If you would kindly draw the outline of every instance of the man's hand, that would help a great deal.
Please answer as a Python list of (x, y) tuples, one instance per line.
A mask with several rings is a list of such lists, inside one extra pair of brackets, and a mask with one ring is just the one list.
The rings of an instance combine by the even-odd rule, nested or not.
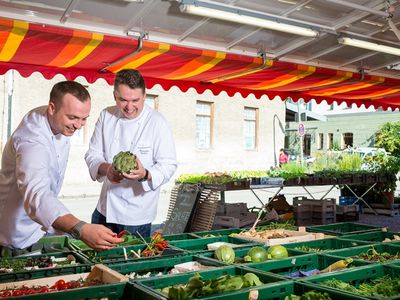
[(119, 183), (124, 177), (117, 171), (116, 171), (112, 165), (113, 164), (110, 164), (107, 170), (107, 171), (106, 175), (109, 180), (113, 183)]
[[(132, 170), (128, 173), (122, 173), (123, 178), (131, 180), (139, 180), (145, 177), (146, 173), (146, 171), (142, 164), (138, 158), (136, 158), (138, 168), (134, 170)], [(149, 172), (148, 179), (149, 180), (151, 179), (151, 175)]]
[(85, 224), (81, 230), (81, 240), (85, 242), (89, 246), (94, 249), (98, 251), (102, 251), (109, 250), (117, 246), (125, 240), (122, 238), (118, 238), (116, 233), (113, 232), (108, 228), (102, 225), (96, 224)]

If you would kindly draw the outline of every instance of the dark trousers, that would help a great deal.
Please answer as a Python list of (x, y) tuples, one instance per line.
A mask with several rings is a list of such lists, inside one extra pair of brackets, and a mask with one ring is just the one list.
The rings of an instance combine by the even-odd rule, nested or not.
[(145, 238), (150, 236), (151, 232), (151, 223), (141, 225), (133, 226), (119, 224), (111, 223), (107, 223), (106, 217), (100, 213), (97, 209), (95, 209), (92, 215), (91, 223), (96, 224), (100, 224), (105, 226), (112, 230), (114, 233), (118, 233), (124, 230), (126, 230), (133, 235), (140, 237), (139, 234), (143, 237)]

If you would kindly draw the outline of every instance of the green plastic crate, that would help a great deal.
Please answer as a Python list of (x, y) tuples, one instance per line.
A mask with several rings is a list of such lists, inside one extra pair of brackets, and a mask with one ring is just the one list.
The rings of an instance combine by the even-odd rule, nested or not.
[(228, 229), (224, 229), (207, 231), (197, 232), (193, 232), (193, 234), (198, 236), (202, 238), (205, 237), (211, 237), (228, 236), (233, 233), (239, 233), (243, 231), (245, 229), (241, 228), (232, 228)]
[[(185, 255), (176, 257), (153, 260), (138, 261), (130, 263), (120, 264), (111, 265), (110, 268), (122, 274), (129, 274), (133, 272), (142, 275), (142, 274), (151, 273), (151, 277), (158, 278), (160, 277), (159, 273), (163, 273), (163, 276), (168, 275), (172, 275), (167, 273), (176, 265), (188, 262), (197, 262), (203, 265), (213, 267), (213, 268), (217, 267), (226, 266), (224, 263), (204, 257), (193, 255)], [(136, 278), (134, 279), (130, 279), (130, 281), (138, 281), (149, 278)]]
[(358, 223), (348, 222), (343, 222), (341, 223), (337, 223), (325, 225), (320, 225), (310, 226), (306, 227), (306, 231), (310, 232), (314, 232), (325, 233), (325, 234), (338, 236), (345, 235), (352, 233), (352, 234), (368, 232), (373, 231), (381, 231), (382, 227)]
[[(303, 242), (286, 244), (285, 247), (291, 249), (305, 253), (321, 252), (328, 253), (335, 250), (354, 247), (371, 244), (371, 243), (363, 241), (356, 241), (344, 240), (336, 238), (330, 238), (328, 239), (322, 239)], [(307, 247), (312, 249), (300, 249), (300, 247)], [(321, 251), (313, 251), (313, 249), (318, 249)]]
[(356, 256), (360, 254), (365, 253), (371, 249), (372, 249), (372, 247), (379, 253), (387, 252), (388, 253), (392, 255), (399, 254), (400, 254), (400, 245), (396, 245), (390, 244), (383, 243), (379, 244), (375, 244), (356, 247), (343, 249), (339, 250), (330, 251), (327, 255), (330, 255), (344, 258), (348, 257), (353, 257), (354, 261), (355, 260), (361, 260), (366, 262), (370, 264), (382, 263), (384, 264), (392, 262), (399, 261), (399, 259), (389, 260), (384, 262), (363, 260), (359, 258), (355, 258), (352, 256)]
[[(395, 232), (379, 231), (375, 231), (371, 232), (361, 233), (356, 234), (352, 234), (340, 236), (340, 239), (342, 239), (360, 241), (364, 241), (372, 243), (376, 243), (383, 242), (386, 238), (390, 239), (394, 239), (394, 235), (400, 236), (400, 233)], [(399, 244), (400, 244), (400, 241), (392, 241), (388, 243)]]
[[(307, 254), (294, 257), (290, 257), (286, 259), (266, 261), (267, 262), (251, 263), (247, 264), (246, 267), (281, 275), (294, 280), (300, 279), (306, 277), (297, 277), (289, 276), (296, 272), (305, 272), (315, 270), (322, 270), (326, 268), (330, 265), (342, 259), (338, 257), (332, 257), (323, 255), (315, 254)], [(347, 267), (350, 268), (368, 265), (370, 265), (363, 261), (355, 261)], [(319, 274), (309, 276), (319, 276)]]
[[(356, 295), (361, 296), (360, 295), (349, 292), (343, 289), (339, 289), (327, 287), (320, 284), (324, 281), (334, 279), (346, 282), (358, 287), (361, 283), (368, 282), (373, 279), (381, 278), (385, 276), (389, 276), (392, 278), (400, 278), (400, 267), (396, 267), (389, 265), (371, 265), (363, 267), (350, 269), (341, 272), (336, 272), (332, 274), (322, 274), (319, 276), (315, 276), (311, 278), (304, 279), (304, 282), (319, 286), (322, 290), (331, 291), (339, 291), (345, 294), (356, 296)], [(400, 299), (400, 292), (398, 295), (391, 297), (367, 296), (369, 297), (363, 296), (369, 299), (386, 299), (384, 300)]]
[(200, 236), (193, 233), (180, 233), (182, 234), (177, 234), (167, 235), (163, 236), (165, 240), (169, 241), (173, 241), (188, 240), (197, 239), (201, 238)]
[(59, 266), (52, 268), (43, 268), (31, 270), (23, 270), (10, 273), (0, 273), (0, 283), (9, 282), (13, 282), (53, 276), (57, 276), (65, 274), (73, 274), (86, 272), (90, 272), (92, 264), (85, 257), (80, 254), (76, 252), (62, 252), (57, 253), (53, 253), (50, 255), (38, 255), (26, 257), (22, 257), (4, 258), (0, 260), (8, 259), (9, 260), (17, 260), (26, 259), (31, 257), (33, 258), (48, 257), (53, 256), (57, 258), (66, 257), (69, 255), (73, 255), (75, 258), (77, 263), (72, 265)]
[[(235, 264), (241, 265), (242, 266), (249, 264), (248, 262), (244, 262), (243, 259), (247, 254), (250, 249), (254, 247), (250, 246), (249, 246), (247, 247), (239, 248), (235, 248), (233, 249), (235, 253)], [(300, 255), (304, 255), (304, 253), (302, 252), (287, 248), (288, 252), (290, 258)], [(208, 253), (210, 252), (205, 252), (207, 253), (199, 253), (197, 254), (203, 256), (205, 255), (210, 258), (216, 260), (218, 260), (217, 259), (214, 252)], [(258, 246), (264, 248), (267, 250), (270, 248), (269, 246), (261, 245)], [(275, 261), (273, 260), (269, 260), (270, 262)]]
[[(81, 252), (89, 261), (93, 263), (116, 264), (141, 260), (158, 259), (167, 257), (171, 257), (184, 254), (184, 250), (168, 247), (166, 248), (161, 256), (145, 257), (136, 258), (131, 252), (131, 250), (137, 252), (140, 250), (142, 251), (146, 249), (146, 245), (132, 245), (134, 246), (121, 247), (117, 247), (110, 250), (98, 252), (94, 250), (85, 250)], [(124, 248), (129, 259), (125, 259)]]
[[(188, 273), (186, 274), (181, 274), (151, 279), (146, 279), (133, 283), (133, 291), (130, 293), (134, 295), (135, 300), (169, 299), (157, 290), (155, 290), (174, 285), (188, 283), (189, 278), (193, 276), (193, 273)], [(269, 274), (255, 270), (238, 267), (232, 267), (217, 268), (217, 269), (201, 271), (200, 274), (205, 280), (217, 278), (223, 275), (243, 275), (247, 273), (255, 273), (264, 284), (263, 286), (267, 285), (271, 285), (279, 287), (276, 283), (284, 281), (284, 278), (273, 274)], [(203, 297), (200, 299), (218, 299), (220, 295), (211, 295), (207, 297)], [(237, 292), (228, 292), (223, 295), (226, 296), (231, 295), (232, 298)], [(243, 289), (242, 292), (244, 292), (256, 288), (261, 288), (260, 287), (252, 287)]]
[(193, 253), (209, 251), (207, 245), (217, 242), (222, 242), (234, 244), (238, 247), (243, 247), (255, 245), (260, 245), (259, 243), (243, 240), (237, 238), (226, 236), (219, 236), (221, 237), (216, 237), (196, 239), (190, 240), (172, 241), (168, 244), (173, 247), (185, 251)]
[(61, 252), (65, 251), (76, 250), (70, 245), (68, 236), (64, 235), (55, 235), (53, 236), (45, 236), (40, 239), (36, 244), (38, 244), (42, 246), (42, 253), (46, 253)]

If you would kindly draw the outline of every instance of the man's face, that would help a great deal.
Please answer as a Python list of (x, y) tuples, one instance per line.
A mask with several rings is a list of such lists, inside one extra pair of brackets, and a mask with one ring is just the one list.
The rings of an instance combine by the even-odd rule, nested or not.
[(56, 108), (55, 104), (52, 102), (49, 103), (48, 112), (49, 120), (51, 128), (54, 134), (58, 134), (60, 133), (66, 136), (72, 136), (75, 131), (78, 130), (85, 125), (90, 112), (91, 104), (90, 98), (84, 102), (79, 101), (77, 98), (70, 94), (66, 94), (63, 98), (61, 104)]
[(128, 85), (120, 84), (114, 92), (114, 96), (117, 106), (120, 110), (124, 117), (128, 119), (133, 119), (139, 116), (143, 110), (145, 101), (145, 95), (140, 88), (131, 89)]

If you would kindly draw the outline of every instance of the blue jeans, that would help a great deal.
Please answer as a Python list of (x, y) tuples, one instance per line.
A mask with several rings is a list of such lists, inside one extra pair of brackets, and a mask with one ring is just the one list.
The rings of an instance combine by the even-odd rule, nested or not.
[(97, 209), (95, 209), (92, 215), (91, 223), (94, 224), (100, 224), (105, 226), (112, 230), (113, 232), (118, 233), (124, 230), (126, 230), (133, 235), (134, 235), (138, 237), (140, 236), (136, 233), (138, 232), (141, 236), (145, 238), (150, 236), (151, 230), (151, 223), (140, 225), (133, 226), (111, 223), (107, 223), (106, 217), (100, 213)]

